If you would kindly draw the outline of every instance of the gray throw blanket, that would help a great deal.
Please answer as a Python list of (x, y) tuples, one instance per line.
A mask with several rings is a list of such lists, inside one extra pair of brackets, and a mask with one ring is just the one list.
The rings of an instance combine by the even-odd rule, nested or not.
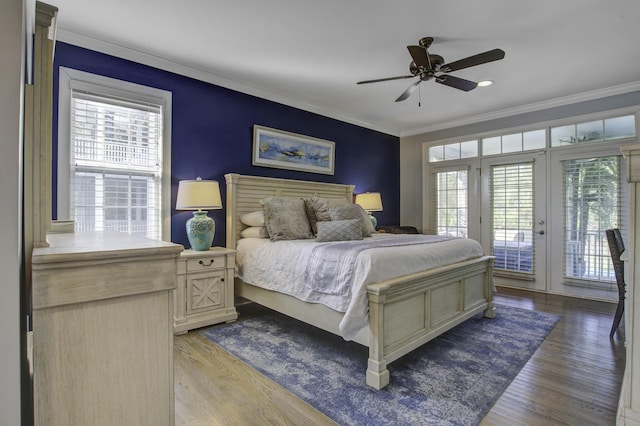
[(434, 235), (406, 235), (387, 238), (367, 238), (363, 240), (347, 241), (323, 244), (313, 248), (310, 260), (305, 272), (305, 285), (315, 291), (333, 295), (345, 296), (349, 295), (356, 258), (362, 251), (373, 248), (423, 244), (429, 244), (453, 239), (453, 237)]

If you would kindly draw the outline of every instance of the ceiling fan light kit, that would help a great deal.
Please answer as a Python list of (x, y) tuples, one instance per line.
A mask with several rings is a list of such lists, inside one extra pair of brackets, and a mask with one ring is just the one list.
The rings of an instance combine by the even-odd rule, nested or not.
[[(474, 89), (480, 84), (475, 82), (450, 75), (447, 73), (503, 59), (505, 55), (504, 51), (500, 49), (495, 49), (481, 53), (446, 64), (444, 58), (440, 55), (429, 53), (428, 49), (434, 41), (434, 37), (425, 37), (419, 40), (418, 45), (406, 46), (413, 60), (410, 64), (409, 69), (411, 75), (384, 78), (371, 80), (360, 81), (356, 84), (364, 84), (418, 77), (418, 80), (408, 87), (396, 100), (396, 102), (402, 101), (408, 98), (421, 82), (433, 79), (435, 82), (464, 91), (469, 91)], [(492, 84), (491, 80), (485, 80), (482, 85), (485, 86)]]

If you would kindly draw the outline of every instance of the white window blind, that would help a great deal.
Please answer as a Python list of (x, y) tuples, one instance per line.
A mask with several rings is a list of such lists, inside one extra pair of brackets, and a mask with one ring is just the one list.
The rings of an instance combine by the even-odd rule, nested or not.
[(70, 150), (70, 217), (75, 221), (76, 231), (119, 231), (155, 239), (161, 239), (162, 120), (164, 115), (161, 106), (72, 89), (71, 97)]
[(446, 235), (460, 237), (468, 237), (468, 170), (457, 170), (455, 171), (446, 171), (436, 173), (436, 189), (435, 194), (436, 218), (437, 222), (436, 226), (438, 235)]
[(498, 165), (492, 167), (490, 179), (491, 197), (491, 204), (492, 254), (496, 257), (494, 268), (498, 270), (527, 274), (534, 274), (534, 249), (533, 244), (534, 220), (534, 163), (519, 163), (521, 164)]
[(614, 281), (615, 277), (605, 232), (608, 229), (620, 227), (621, 207), (620, 184), (620, 163), (619, 156), (613, 156), (563, 161), (565, 229), (565, 278), (569, 280), (581, 280)]

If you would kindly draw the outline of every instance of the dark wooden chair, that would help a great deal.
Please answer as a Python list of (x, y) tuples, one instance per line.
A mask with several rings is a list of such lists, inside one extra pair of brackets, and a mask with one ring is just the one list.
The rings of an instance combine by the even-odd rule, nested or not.
[(615, 273), (619, 296), (619, 299), (612, 326), (610, 333), (610, 337), (612, 338), (621, 320), (624, 310), (624, 304), (626, 289), (626, 284), (624, 280), (624, 262), (620, 260), (620, 256), (624, 252), (625, 248), (619, 229), (615, 228), (615, 229), (606, 230), (606, 235), (610, 251)]

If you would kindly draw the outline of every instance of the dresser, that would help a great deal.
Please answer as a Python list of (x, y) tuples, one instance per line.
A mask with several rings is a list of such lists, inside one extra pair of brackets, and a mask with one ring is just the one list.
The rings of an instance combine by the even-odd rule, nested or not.
[(175, 300), (174, 323), (174, 334), (185, 334), (188, 330), (222, 322), (230, 322), (237, 319), (237, 314), (234, 303), (234, 284), (235, 250), (219, 247), (213, 247), (207, 251), (186, 250), (180, 254), (177, 264), (177, 280)]
[(174, 425), (173, 345), (173, 294), (176, 282), (176, 263), (183, 246), (119, 233), (88, 233), (48, 234), (49, 247), (34, 248), (32, 260), (33, 294), (33, 363), (34, 425), (58, 426), (143, 425)]

